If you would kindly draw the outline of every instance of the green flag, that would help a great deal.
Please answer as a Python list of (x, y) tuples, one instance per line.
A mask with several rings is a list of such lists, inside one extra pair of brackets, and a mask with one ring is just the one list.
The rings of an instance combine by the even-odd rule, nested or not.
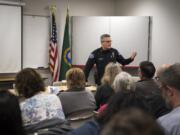
[(61, 62), (60, 72), (59, 79), (60, 81), (65, 79), (65, 75), (68, 69), (70, 69), (72, 63), (71, 60), (72, 62), (71, 55), (71, 48), (70, 44), (69, 31), (69, 14), (67, 10), (66, 20), (64, 34), (63, 45), (62, 49)]

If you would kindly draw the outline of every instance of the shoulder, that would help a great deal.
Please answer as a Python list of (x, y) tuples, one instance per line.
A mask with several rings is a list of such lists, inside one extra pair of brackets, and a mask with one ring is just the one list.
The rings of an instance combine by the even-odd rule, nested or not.
[(90, 54), (92, 54), (97, 55), (102, 52), (102, 48), (101, 47), (96, 49)]
[(97, 48), (97, 49), (91, 52), (89, 56), (89, 59), (93, 59), (96, 58), (99, 53), (101, 53), (102, 49), (103, 48)]
[(111, 48), (110, 52), (111, 50), (111, 52), (117, 54), (115, 55), (119, 55), (120, 54), (118, 50), (114, 48)]
[(160, 117), (159, 119), (158, 117), (158, 122), (163, 126), (173, 125), (177, 125), (177, 123), (180, 127), (180, 114), (179, 116), (180, 112), (180, 108), (177, 110), (173, 109), (175, 110), (173, 110), (169, 113)]
[(47, 93), (43, 94), (38, 98), (41, 98), (41, 100), (46, 101), (52, 101), (53, 99), (53, 101), (57, 100), (58, 102), (59, 99), (57, 95), (53, 94), (45, 94)]
[(92, 53), (96, 53), (102, 50), (101, 46), (100, 48), (95, 49)]
[(159, 118), (158, 118), (157, 122), (162, 126), (167, 133), (168, 134), (175, 134), (173, 135), (178, 134), (174, 132), (178, 132), (179, 135), (180, 129), (180, 116), (179, 114), (180, 112), (176, 114), (173, 113), (175, 112), (171, 112), (167, 114), (163, 116), (162, 116)]
[(118, 50), (114, 48), (111, 48), (111, 51), (114, 52), (118, 52)]
[(74, 98), (78, 97), (78, 96), (83, 94), (87, 92), (85, 91), (71, 91), (67, 92), (62, 92), (57, 95), (61, 98), (59, 99), (66, 100), (70, 98)]
[(110, 89), (111, 91), (112, 87), (111, 86), (104, 84), (105, 85), (100, 85), (97, 89), (97, 90)]

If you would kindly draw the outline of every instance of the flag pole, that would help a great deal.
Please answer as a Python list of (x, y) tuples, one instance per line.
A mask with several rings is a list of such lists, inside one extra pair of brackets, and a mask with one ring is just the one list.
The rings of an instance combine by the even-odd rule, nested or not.
[(67, 9), (69, 12), (69, 0), (67, 0)]
[(57, 6), (53, 5), (49, 7), (49, 9), (51, 13), (51, 31), (49, 49), (49, 61), (50, 65), (49, 63), (50, 70), (52, 74), (53, 80), (53, 82), (58, 81), (59, 77), (59, 61), (57, 41), (57, 30), (55, 18), (56, 7)]

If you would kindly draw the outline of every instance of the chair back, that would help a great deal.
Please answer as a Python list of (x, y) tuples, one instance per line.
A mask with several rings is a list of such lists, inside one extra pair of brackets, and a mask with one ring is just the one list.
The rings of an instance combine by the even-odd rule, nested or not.
[(95, 110), (82, 110), (71, 114), (67, 116), (67, 120), (69, 121), (72, 128), (77, 128), (84, 124), (86, 122), (94, 119), (94, 112), (93, 111)]

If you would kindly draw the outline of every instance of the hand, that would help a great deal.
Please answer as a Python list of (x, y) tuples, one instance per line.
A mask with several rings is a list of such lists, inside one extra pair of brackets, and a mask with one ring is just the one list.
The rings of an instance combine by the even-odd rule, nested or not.
[(137, 53), (138, 52), (133, 51), (135, 52), (132, 52), (131, 57), (131, 59), (134, 59), (136, 57)]

